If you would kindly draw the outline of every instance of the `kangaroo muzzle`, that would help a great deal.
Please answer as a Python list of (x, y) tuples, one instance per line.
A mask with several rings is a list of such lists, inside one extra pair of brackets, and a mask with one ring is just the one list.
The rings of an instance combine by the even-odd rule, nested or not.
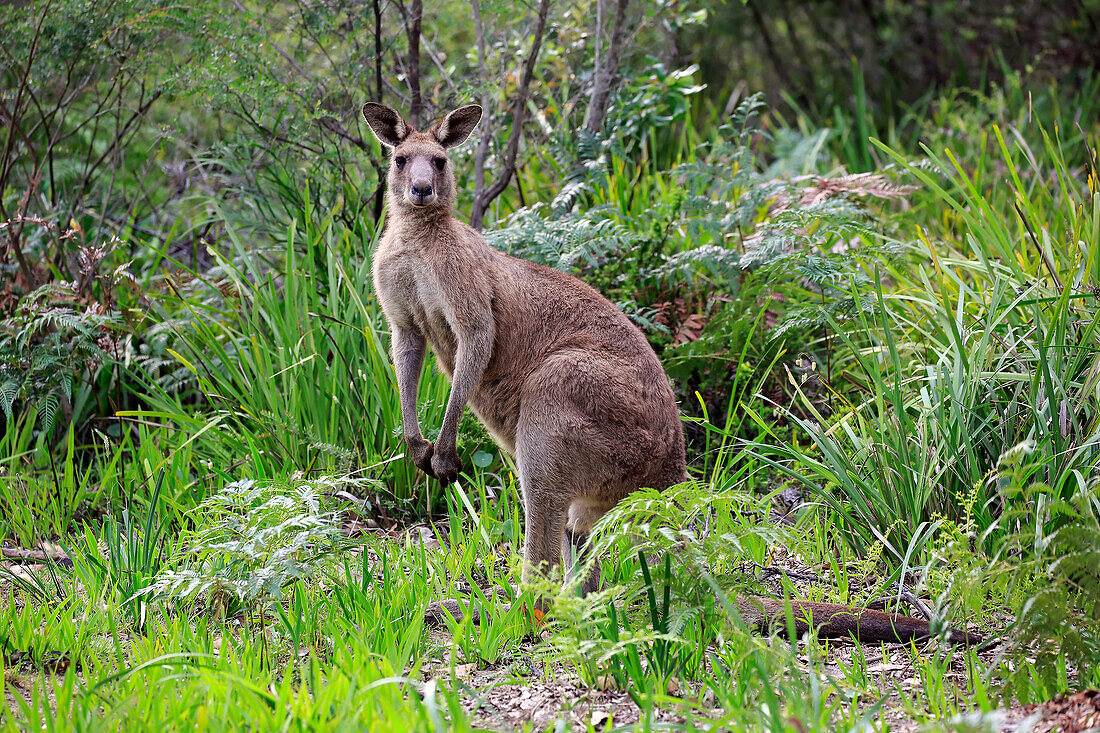
[(409, 186), (406, 196), (407, 201), (414, 206), (427, 206), (435, 202), (438, 198), (437, 187), (435, 183), (435, 172), (429, 160), (425, 157), (417, 156), (410, 162), (409, 181)]

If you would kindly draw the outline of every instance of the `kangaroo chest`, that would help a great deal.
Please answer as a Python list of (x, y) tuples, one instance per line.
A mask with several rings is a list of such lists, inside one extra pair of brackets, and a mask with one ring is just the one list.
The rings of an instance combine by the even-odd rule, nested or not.
[(448, 374), (452, 374), (457, 340), (448, 315), (454, 311), (449, 307), (443, 287), (429, 265), (414, 252), (399, 251), (391, 254), (381, 252), (375, 264), (375, 278), (376, 290), (388, 319), (397, 326), (423, 334), (437, 356), (441, 366)]

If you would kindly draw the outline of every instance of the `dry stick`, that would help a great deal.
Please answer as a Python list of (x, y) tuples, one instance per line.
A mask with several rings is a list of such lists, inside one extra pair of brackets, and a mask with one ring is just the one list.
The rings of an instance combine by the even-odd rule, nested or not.
[(821, 582), (822, 578), (818, 575), (810, 573), (800, 573), (773, 566), (766, 566), (754, 561), (748, 564), (758, 569), (765, 578), (772, 575), (782, 575), (793, 579), (811, 582)]
[[(629, 0), (617, 0), (615, 16), (612, 29), (610, 45), (607, 56), (598, 72), (587, 114), (585, 126), (588, 131), (594, 134), (602, 128), (607, 112), (611, 88), (618, 73), (618, 68), (626, 22), (626, 12)], [(597, 48), (601, 41), (597, 38)]]
[(51, 561), (67, 567), (72, 567), (72, 561), (64, 551), (57, 551), (33, 550), (18, 548), (0, 548), (0, 553), (5, 559), (22, 562), (42, 562)]
[(1100, 186), (1100, 176), (1094, 162), (1097, 152), (1089, 143), (1088, 136), (1078, 120), (1075, 124), (1080, 134), (1087, 153), (1085, 157), (1093, 179)]
[(1018, 215), (1024, 225), (1044, 264), (1059, 291), (1063, 289), (1062, 283), (1055, 266), (1046, 250), (1039, 241), (1028, 220), (1017, 201), (1013, 201), (1013, 205)]
[(453, 80), (452, 76), (446, 69), (426, 37), (421, 35), (421, 41), (425, 51), (432, 60), (442, 77), (456, 97), (460, 97), (460, 92)]
[(515, 171), (520, 137), (526, 115), (526, 105), (534, 70), (542, 43), (550, 4), (550, 0), (540, 0), (532, 48), (525, 62), (520, 84), (517, 91), (513, 109), (513, 126), (505, 152), (501, 173), (491, 186), (475, 199), (470, 224), (476, 229), (480, 230), (486, 209), (507, 187)]
[(931, 620), (933, 614), (930, 608), (914, 594), (910, 591), (905, 590), (899, 583), (899, 594), (900, 598), (910, 604), (910, 606), (922, 614), (926, 620)]

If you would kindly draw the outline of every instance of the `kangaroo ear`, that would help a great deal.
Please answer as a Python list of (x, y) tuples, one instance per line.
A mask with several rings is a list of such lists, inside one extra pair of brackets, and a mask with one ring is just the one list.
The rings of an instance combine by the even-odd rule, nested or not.
[(381, 143), (391, 147), (397, 147), (414, 129), (402, 117), (399, 113), (387, 106), (369, 101), (362, 107), (362, 113), (364, 120)]
[(432, 128), (431, 132), (444, 148), (451, 148), (459, 145), (467, 140), (482, 117), (483, 111), (481, 107), (475, 104), (461, 107), (448, 113), (443, 119)]

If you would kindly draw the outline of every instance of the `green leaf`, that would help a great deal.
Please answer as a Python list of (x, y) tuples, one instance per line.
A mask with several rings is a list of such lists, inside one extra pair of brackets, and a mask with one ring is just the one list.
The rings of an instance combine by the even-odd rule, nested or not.
[(471, 459), (474, 465), (480, 468), (487, 468), (493, 461), (495, 456), (491, 453), (481, 450), (477, 450), (473, 455)]

